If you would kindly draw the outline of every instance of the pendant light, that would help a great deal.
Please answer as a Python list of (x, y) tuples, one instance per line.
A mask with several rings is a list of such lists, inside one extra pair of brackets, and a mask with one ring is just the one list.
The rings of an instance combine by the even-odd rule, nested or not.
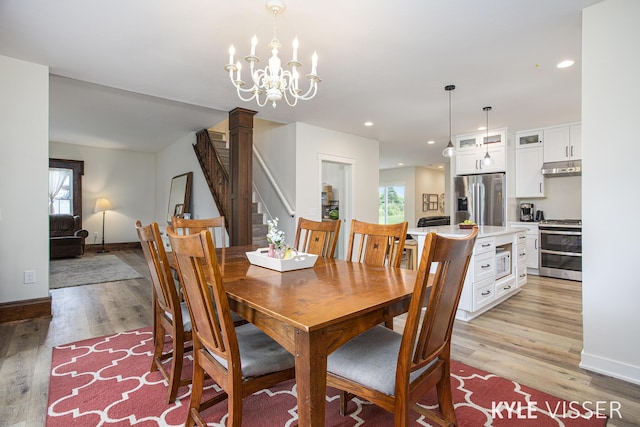
[(483, 108), (484, 111), (486, 111), (486, 122), (487, 122), (486, 126), (487, 136), (485, 142), (486, 147), (487, 147), (485, 156), (484, 157), (482, 161), (484, 166), (488, 166), (493, 165), (494, 161), (491, 157), (488, 151), (489, 137), (489, 111), (493, 108), (490, 106), (488, 106)]
[(451, 91), (455, 89), (455, 85), (445, 85), (445, 90), (449, 92), (449, 141), (445, 149), (443, 150), (442, 155), (446, 157), (452, 157), (457, 153), (451, 139)]

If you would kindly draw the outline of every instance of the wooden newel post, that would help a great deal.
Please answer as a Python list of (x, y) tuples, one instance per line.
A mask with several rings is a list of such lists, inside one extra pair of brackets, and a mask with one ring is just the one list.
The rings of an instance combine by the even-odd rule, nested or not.
[(230, 148), (230, 215), (225, 220), (229, 221), (230, 237), (230, 245), (235, 246), (252, 244), (252, 178), (253, 116), (258, 112), (241, 108), (236, 108), (229, 112)]

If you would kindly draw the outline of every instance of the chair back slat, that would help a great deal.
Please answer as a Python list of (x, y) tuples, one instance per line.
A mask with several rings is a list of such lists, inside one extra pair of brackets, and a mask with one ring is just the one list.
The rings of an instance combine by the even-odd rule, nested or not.
[(182, 324), (179, 295), (171, 271), (159, 229), (158, 224), (154, 222), (147, 226), (143, 226), (139, 220), (136, 223), (136, 229), (150, 274), (156, 302), (163, 311), (170, 313), (178, 324)]
[(395, 267), (400, 267), (408, 225), (407, 221), (397, 224), (376, 224), (363, 222), (353, 219), (351, 223), (351, 228), (346, 260), (351, 261), (364, 263), (369, 265), (382, 266), (389, 265)]
[(339, 233), (341, 220), (322, 222), (314, 221), (303, 218), (299, 218), (294, 245), (295, 249), (302, 252), (319, 255), (319, 256), (333, 258), (335, 255), (335, 250)]
[[(405, 374), (420, 368), (449, 350), (452, 329), (458, 304), (468, 269), (478, 231), (478, 227), (474, 227), (471, 233), (463, 238), (449, 238), (430, 232), (426, 237), (411, 304), (409, 309), (400, 353), (400, 357), (406, 357), (405, 361), (399, 361), (400, 365), (406, 366), (410, 369)], [(429, 274), (433, 263), (437, 263), (431, 288), (428, 290)], [(428, 297), (425, 314), (421, 321), (422, 310), (427, 293)]]
[(200, 219), (188, 219), (177, 217), (173, 217), (172, 220), (171, 227), (176, 234), (183, 235), (199, 234), (202, 231), (209, 230), (212, 234), (214, 246), (217, 238), (220, 242), (220, 247), (226, 247), (226, 238), (225, 219), (223, 215), (219, 217)]
[(169, 228), (168, 233), (173, 252), (176, 258), (180, 281), (191, 316), (193, 332), (199, 346), (205, 347), (210, 352), (227, 359), (230, 367), (233, 362), (239, 363), (239, 356), (238, 345), (227, 297), (224, 289), (210, 230), (201, 231), (199, 234), (179, 235)]

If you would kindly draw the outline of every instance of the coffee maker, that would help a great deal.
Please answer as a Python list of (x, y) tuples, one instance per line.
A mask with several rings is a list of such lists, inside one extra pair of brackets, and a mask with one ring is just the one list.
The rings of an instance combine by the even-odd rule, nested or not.
[(521, 203), (520, 206), (520, 221), (523, 222), (529, 222), (534, 221), (535, 214), (534, 205), (533, 203)]

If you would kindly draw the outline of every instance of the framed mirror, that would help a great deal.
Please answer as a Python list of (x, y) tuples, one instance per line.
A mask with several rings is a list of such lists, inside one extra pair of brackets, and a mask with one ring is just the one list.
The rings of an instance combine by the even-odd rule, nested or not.
[(190, 203), (192, 180), (193, 172), (189, 172), (173, 177), (171, 181), (167, 217), (167, 222), (170, 223), (174, 215), (181, 215), (190, 211)]

